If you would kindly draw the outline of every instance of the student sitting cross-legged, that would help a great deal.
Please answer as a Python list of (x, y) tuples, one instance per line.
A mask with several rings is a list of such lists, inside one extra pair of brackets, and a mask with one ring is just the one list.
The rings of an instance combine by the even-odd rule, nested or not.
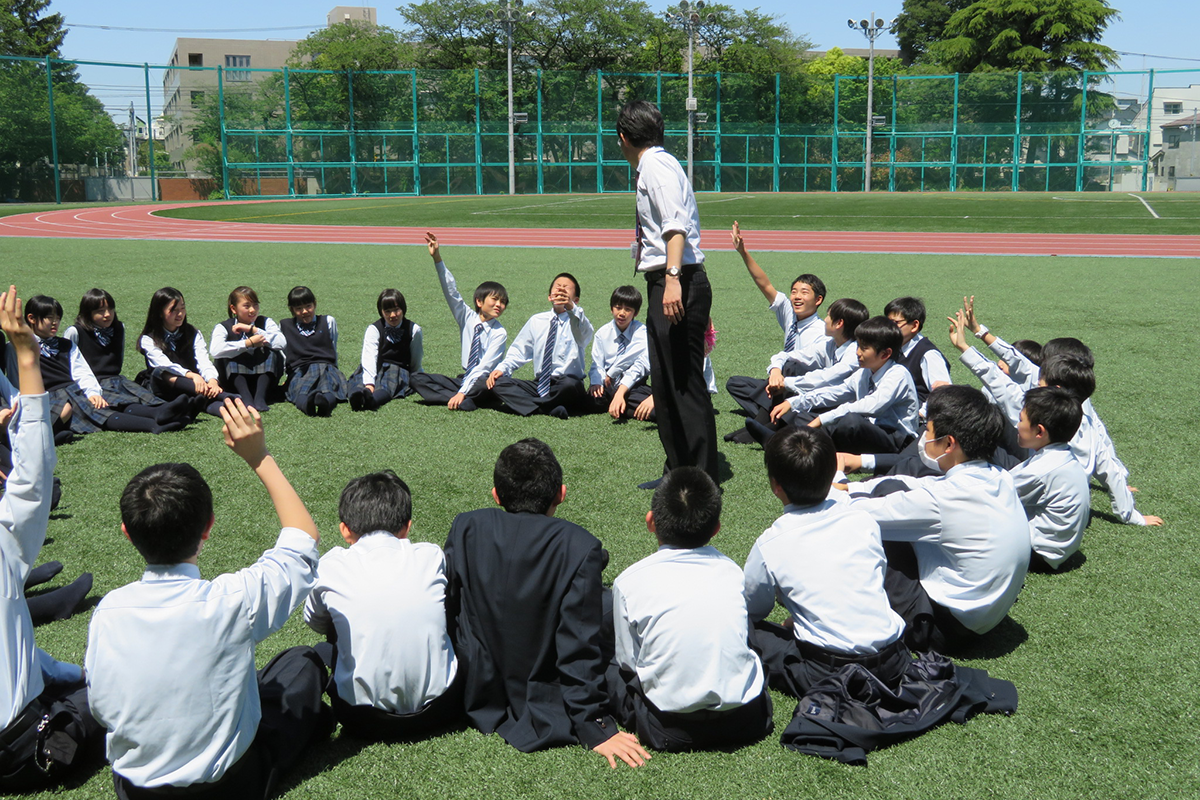
[(760, 658), (747, 641), (748, 621), (741, 568), (709, 544), (720, 528), (721, 492), (704, 470), (684, 466), (668, 473), (655, 491), (645, 522), (660, 544), (657, 551), (626, 569), (612, 584), (616, 656), (608, 671), (608, 688), (614, 712), (622, 725), (635, 730), (642, 742), (657, 750), (677, 751), (745, 745), (765, 737), (773, 729), (772, 706)]
[(317, 583), (305, 606), (305, 623), (330, 639), (316, 648), (334, 672), (328, 691), (336, 717), (345, 731), (363, 738), (412, 738), (449, 725), (461, 716), (461, 693), (457, 690), (458, 665), (447, 629), (445, 607), (446, 579), (442, 549), (431, 543), (415, 543), (407, 538), (412, 525), (412, 498), (407, 484), (390, 470), (355, 478), (344, 488), (339, 503), (340, 532), (350, 548), (333, 548), (320, 559)]
[(624, 285), (616, 288), (611, 295), (610, 304), (613, 320), (596, 330), (592, 350), (592, 363), (589, 373), (589, 391), (596, 413), (607, 413), (616, 420), (634, 418), (637, 408), (653, 394), (646, 380), (649, 374), (646, 326), (636, 319), (643, 302), (642, 294), (635, 286)]
[(91, 620), (85, 666), (92, 712), (108, 731), (107, 750), (117, 795), (122, 800), (184, 796), (191, 798), (263, 798), (270, 795), (307, 745), (328, 736), (333, 726), (332, 712), (321, 701), (327, 673), (317, 653), (308, 646), (283, 651), (255, 673), (255, 645), (282, 627), (293, 610), (304, 602), (316, 579), (318, 533), (310, 514), (267, 450), (259, 413), (237, 400), (226, 400), (221, 412), (225, 442), (249, 465), (266, 489), (283, 527), (275, 544), (251, 567), (203, 581), (196, 561), (214, 525), (212, 491), (196, 469), (186, 464), (158, 464), (134, 476), (121, 497), (122, 530), (148, 564), (141, 581), (112, 591), (100, 602)]

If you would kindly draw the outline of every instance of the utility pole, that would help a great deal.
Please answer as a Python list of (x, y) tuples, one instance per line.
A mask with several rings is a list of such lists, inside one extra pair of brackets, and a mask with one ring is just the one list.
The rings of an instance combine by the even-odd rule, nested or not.
[(873, 79), (874, 47), (875, 41), (885, 29), (895, 23), (894, 19), (889, 23), (875, 17), (875, 13), (871, 12), (870, 19), (864, 19), (857, 22), (851, 19), (847, 21), (849, 29), (860, 30), (869, 42), (867, 108), (867, 124), (864, 162), (865, 166), (864, 190), (867, 194), (871, 191), (871, 172), (872, 168), (874, 119), (873, 110)]
[[(688, 118), (687, 149), (687, 171), (689, 183), (693, 183), (694, 138), (697, 109), (697, 103), (694, 94), (694, 44), (695, 28), (703, 21), (700, 13), (705, 7), (705, 0), (698, 0), (694, 3), (689, 0), (680, 0), (679, 13), (665, 12), (666, 20), (683, 23), (688, 35), (688, 93), (686, 103)], [(710, 21), (714, 20), (714, 15), (710, 14), (703, 19)]]
[(530, 11), (522, 15), (519, 10), (523, 3), (522, 0), (505, 0), (505, 4), (501, 7), (499, 12), (491, 10), (487, 11), (487, 19), (498, 22), (505, 27), (507, 48), (507, 81), (508, 161), (509, 195), (515, 195), (515, 141), (513, 99), (513, 27), (523, 17), (533, 19), (536, 15), (536, 11)]

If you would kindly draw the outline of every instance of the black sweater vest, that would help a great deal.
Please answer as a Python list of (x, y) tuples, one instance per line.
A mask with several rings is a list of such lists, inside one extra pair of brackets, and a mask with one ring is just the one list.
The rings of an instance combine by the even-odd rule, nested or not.
[(377, 373), (384, 363), (395, 364), (407, 370), (411, 369), (411, 345), (413, 333), (413, 322), (405, 317), (399, 327), (400, 335), (397, 341), (393, 342), (389, 341), (386, 332), (386, 326), (382, 319), (376, 321), (373, 325), (377, 330), (379, 335), (379, 343), (376, 367)]
[(283, 321), (280, 326), (286, 341), (287, 369), (291, 371), (316, 363), (326, 363), (335, 364), (337, 358), (328, 324), (328, 316), (318, 314), (315, 319), (315, 330), (309, 337), (301, 334), (299, 326), (294, 318)]
[(924, 404), (929, 393), (929, 389), (926, 384), (921, 364), (924, 354), (930, 351), (936, 351), (943, 361), (947, 361), (944, 356), (928, 337), (923, 337), (912, 349), (907, 356), (900, 354), (896, 356), (897, 363), (908, 369), (913, 379), (917, 393), (919, 403)]
[(195, 329), (190, 324), (181, 327), (181, 334), (174, 350), (168, 344), (164, 331), (162, 351), (169, 360), (178, 365), (184, 367), (187, 371), (199, 374), (199, 367), (195, 351)]
[(40, 364), (44, 385), (47, 391), (53, 391), (64, 388), (74, 381), (70, 370), (71, 342), (61, 337), (52, 337), (45, 340), (46, 345), (57, 343), (58, 351), (56, 356), (51, 357), (42, 352), (40, 358)]
[[(263, 363), (268, 359), (271, 353), (271, 347), (265, 347), (249, 348), (230, 359), (248, 367), (253, 367)], [(249, 338), (251, 334), (233, 334), (232, 329), (233, 325), (237, 323), (236, 317), (230, 317), (219, 324), (227, 330), (226, 341), (238, 341)], [(252, 325), (260, 331), (265, 331), (266, 320), (265, 316), (258, 316)]]
[(118, 321), (111, 326), (112, 337), (107, 348), (101, 345), (94, 332), (80, 326), (75, 326), (78, 336), (77, 346), (95, 375), (99, 379), (120, 375), (123, 364), (125, 333), (123, 324)]

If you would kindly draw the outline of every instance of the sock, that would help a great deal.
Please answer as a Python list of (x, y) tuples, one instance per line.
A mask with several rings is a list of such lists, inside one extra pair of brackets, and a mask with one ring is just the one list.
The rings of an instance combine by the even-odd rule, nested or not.
[(64, 587), (27, 598), (27, 603), (32, 621), (35, 625), (46, 622), (66, 619), (72, 615), (79, 604), (91, 590), (93, 583), (92, 573), (84, 573), (72, 583)]
[(378, 408), (393, 399), (393, 393), (385, 389), (376, 388), (371, 394), (371, 403), (374, 408)]
[(124, 413), (113, 413), (103, 425), (104, 430), (130, 432), (147, 432), (152, 433), (157, 432), (158, 425), (151, 419)]
[(233, 383), (235, 391), (240, 396), (246, 405), (253, 405), (253, 392), (248, 380), (249, 376), (241, 374), (233, 375)]
[(224, 405), (224, 399), (219, 399), (208, 402), (203, 408), (204, 411), (213, 416), (220, 418), (220, 410)]
[(32, 569), (26, 579), (24, 584), (25, 590), (47, 582), (62, 571), (63, 567), (62, 563), (57, 561), (51, 561)]
[(254, 376), (252, 381), (253, 395), (253, 406), (260, 411), (264, 411), (268, 409), (267, 397), (267, 393), (270, 387), (275, 381), (275, 376), (269, 373)]
[(338, 401), (333, 393), (325, 392), (317, 393), (315, 408), (318, 416), (329, 417), (336, 406)]
[(305, 414), (309, 416), (314, 416), (318, 415), (317, 404), (319, 396), (317, 393), (310, 393), (302, 398), (300, 402), (295, 405)]

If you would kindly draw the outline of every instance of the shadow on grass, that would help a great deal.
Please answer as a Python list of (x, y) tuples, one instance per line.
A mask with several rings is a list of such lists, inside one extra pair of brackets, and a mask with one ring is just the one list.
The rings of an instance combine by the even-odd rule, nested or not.
[(1052, 567), (1039, 557), (1031, 559), (1029, 570), (1030, 573), (1042, 575), (1055, 575), (1069, 573), (1079, 569), (1087, 563), (1087, 556), (1081, 551), (1076, 551), (1056, 569)]
[(1024, 627), (1007, 615), (995, 628), (968, 644), (947, 649), (945, 655), (958, 659), (992, 659), (1010, 654), (1028, 639), (1028, 633)]

